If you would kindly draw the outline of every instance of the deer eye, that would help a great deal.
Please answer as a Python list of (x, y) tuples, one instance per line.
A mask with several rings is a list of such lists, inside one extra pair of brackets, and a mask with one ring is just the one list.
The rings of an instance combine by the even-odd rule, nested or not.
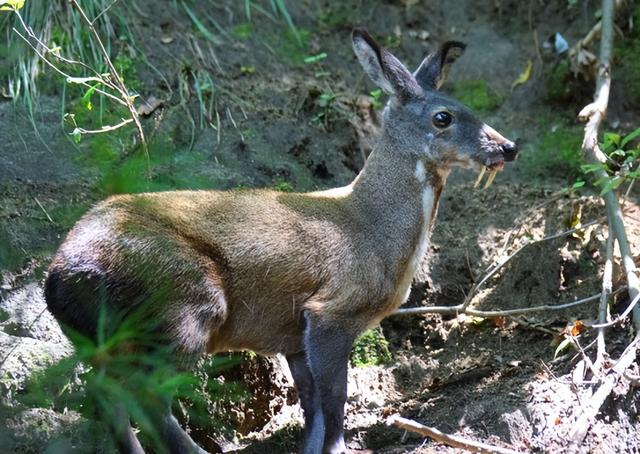
[(439, 111), (433, 115), (432, 121), (435, 126), (439, 128), (445, 128), (451, 125), (453, 121), (453, 116), (449, 113), (445, 111)]

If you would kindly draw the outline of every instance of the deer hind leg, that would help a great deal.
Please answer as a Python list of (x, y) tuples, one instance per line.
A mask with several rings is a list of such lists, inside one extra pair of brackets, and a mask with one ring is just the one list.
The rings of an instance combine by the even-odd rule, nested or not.
[[(215, 265), (188, 249), (176, 247), (172, 249), (170, 266), (157, 266), (168, 262), (159, 248), (170, 249), (170, 245), (163, 244), (153, 249), (154, 244), (151, 240), (144, 253), (128, 252), (127, 260), (121, 260), (119, 269), (106, 273), (98, 263), (88, 270), (70, 261), (51, 271), (47, 286), (47, 301), (52, 311), (63, 324), (92, 337), (97, 337), (99, 315), (101, 306), (109, 317), (103, 324), (110, 329), (107, 337), (119, 326), (125, 326), (132, 336), (123, 347), (124, 351), (139, 352), (139, 360), (148, 354), (153, 361), (133, 361), (132, 368), (151, 368), (150, 364), (163, 364), (185, 369), (204, 353), (211, 333), (223, 323), (226, 316), (227, 306), (220, 278), (216, 271)], [(161, 405), (155, 409), (159, 414), (153, 415), (161, 441), (169, 452), (203, 452), (180, 427), (168, 408)], [(120, 452), (140, 454), (144, 452), (130, 426), (126, 409), (118, 403), (113, 403), (114, 407), (101, 417), (109, 416)]]
[(314, 425), (309, 437), (305, 442), (305, 453), (318, 453), (317, 446), (322, 446), (322, 453), (342, 453), (347, 452), (344, 440), (344, 408), (347, 397), (347, 375), (349, 355), (355, 338), (360, 330), (352, 323), (345, 323), (350, 320), (335, 322), (330, 322), (313, 315), (307, 315), (304, 342), (309, 367), (320, 402), (322, 415), (323, 427), (322, 431), (315, 429), (320, 425), (314, 421)]
[[(162, 417), (161, 435), (164, 443), (167, 447), (170, 454), (208, 454), (208, 452), (201, 448), (193, 440), (179, 424), (177, 420), (172, 414), (170, 400), (167, 403), (167, 411)], [(221, 449), (215, 452), (222, 452)]]
[(114, 413), (111, 424), (111, 431), (118, 449), (123, 454), (146, 454), (135, 434), (130, 423), (129, 416), (124, 405), (122, 404), (117, 404), (114, 409)]

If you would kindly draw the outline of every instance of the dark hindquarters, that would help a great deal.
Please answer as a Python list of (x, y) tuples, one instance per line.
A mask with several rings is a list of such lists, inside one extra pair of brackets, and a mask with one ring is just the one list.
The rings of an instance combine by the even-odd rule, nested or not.
[[(129, 424), (128, 413), (135, 415), (128, 407), (134, 405), (143, 410), (152, 427), (140, 427), (157, 444), (156, 449), (167, 449), (171, 452), (202, 452), (179, 426), (169, 411), (173, 391), (162, 388), (159, 384), (168, 383), (205, 351), (211, 332), (222, 324), (226, 316), (226, 302), (221, 279), (215, 264), (195, 251), (163, 236), (156, 235), (142, 239), (105, 242), (98, 246), (76, 243), (73, 238), (62, 246), (51, 266), (45, 284), (45, 297), (49, 309), (75, 344), (80, 353), (79, 360), (93, 364), (95, 370), (105, 370), (117, 392), (104, 388), (87, 385), (87, 390), (97, 402), (98, 417), (108, 423), (122, 452), (142, 452)], [(119, 396), (135, 396), (134, 401), (119, 402)], [(113, 407), (120, 403), (119, 415), (114, 413)]]

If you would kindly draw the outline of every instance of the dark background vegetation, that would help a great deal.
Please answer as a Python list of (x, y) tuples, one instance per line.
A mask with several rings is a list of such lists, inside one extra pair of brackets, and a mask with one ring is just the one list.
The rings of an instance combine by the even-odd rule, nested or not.
[[(126, 109), (93, 91), (69, 82), (45, 65), (11, 28), (21, 29), (11, 12), (0, 12), (0, 294), (0, 375), (1, 403), (0, 452), (112, 451), (113, 447), (82, 396), (113, 391), (86, 379), (77, 357), (46, 369), (71, 354), (71, 347), (45, 309), (40, 287), (48, 262), (68, 230), (92, 204), (112, 194), (175, 189), (242, 189), (257, 187), (304, 191), (345, 185), (355, 177), (371, 149), (385, 97), (366, 79), (351, 50), (350, 33), (354, 26), (363, 26), (411, 68), (443, 40), (458, 39), (468, 43), (467, 52), (455, 65), (443, 90), (460, 100), (507, 137), (521, 140), (522, 154), (487, 191), (471, 191), (474, 175), (456, 171), (445, 191), (430, 253), (430, 268), (417, 279), (411, 304), (457, 305), (494, 258), (526, 241), (565, 230), (577, 221), (595, 219), (604, 214), (596, 187), (571, 189), (576, 181), (588, 180), (581, 168), (582, 127), (575, 115), (593, 96), (594, 79), (544, 43), (558, 31), (573, 46), (598, 20), (599, 2), (589, 0), (291, 1), (100, 0), (79, 2), (90, 18), (97, 18), (95, 25), (139, 110), (147, 102), (142, 121), (149, 147), (145, 154), (132, 124), (103, 134), (79, 134), (77, 128), (92, 130), (119, 123), (129, 115)], [(520, 323), (433, 316), (391, 318), (359, 340), (353, 355), (347, 422), (349, 446), (387, 452), (442, 449), (384, 425), (384, 418), (395, 411), (458, 434), (517, 449), (561, 451), (576, 399), (563, 376), (571, 370), (573, 353), (560, 362), (553, 359), (563, 328), (577, 319), (595, 318), (595, 305), (532, 317)], [(246, 452), (294, 452), (302, 420), (291, 384), (278, 362), (247, 355), (204, 360), (178, 384), (188, 387), (176, 411), (202, 446), (211, 446), (214, 440)], [(593, 231), (586, 237), (571, 237), (535, 246), (492, 281), (473, 303), (487, 310), (564, 302), (599, 292), (603, 234)], [(605, 130), (626, 135), (640, 125), (640, 6), (630, 0), (618, 11), (613, 66), (613, 86)], [(101, 72), (108, 72), (95, 41), (68, 1), (27, 0), (20, 13), (46, 45)], [(618, 393), (592, 429), (584, 450), (637, 450), (639, 425), (633, 390)], [(636, 191), (629, 193), (629, 238), (637, 251)], [(612, 334), (611, 353), (621, 346), (628, 331), (621, 328)], [(89, 74), (76, 66), (58, 62), (62, 70), (78, 78)], [(162, 376), (152, 385), (161, 390), (168, 386)], [(532, 62), (530, 75), (513, 84)], [(90, 356), (99, 346), (87, 345)]]

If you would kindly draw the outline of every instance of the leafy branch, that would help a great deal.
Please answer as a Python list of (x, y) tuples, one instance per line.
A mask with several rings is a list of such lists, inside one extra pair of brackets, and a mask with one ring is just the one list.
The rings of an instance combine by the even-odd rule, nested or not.
[[(70, 0), (70, 2), (77, 11), (90, 32), (108, 69), (106, 73), (101, 72), (83, 62), (62, 56), (59, 47), (51, 48), (39, 38), (20, 13), (20, 9), (24, 6), (24, 0), (0, 0), (0, 11), (8, 11), (13, 13), (18, 20), (22, 31), (13, 26), (12, 31), (29, 45), (43, 63), (63, 77), (67, 83), (76, 84), (84, 87), (88, 90), (83, 98), (89, 98), (91, 94), (97, 93), (127, 108), (130, 118), (124, 119), (116, 124), (103, 127), (97, 130), (92, 130), (76, 127), (71, 134), (77, 141), (82, 134), (90, 134), (115, 130), (130, 123), (134, 123), (139, 141), (148, 160), (148, 149), (144, 131), (138, 114), (133, 102), (136, 96), (130, 94), (122, 78), (111, 59), (94, 24), (117, 0), (113, 2), (92, 21), (87, 16), (77, 0)], [(79, 76), (68, 73), (62, 65), (78, 68), (91, 74), (90, 76)]]

